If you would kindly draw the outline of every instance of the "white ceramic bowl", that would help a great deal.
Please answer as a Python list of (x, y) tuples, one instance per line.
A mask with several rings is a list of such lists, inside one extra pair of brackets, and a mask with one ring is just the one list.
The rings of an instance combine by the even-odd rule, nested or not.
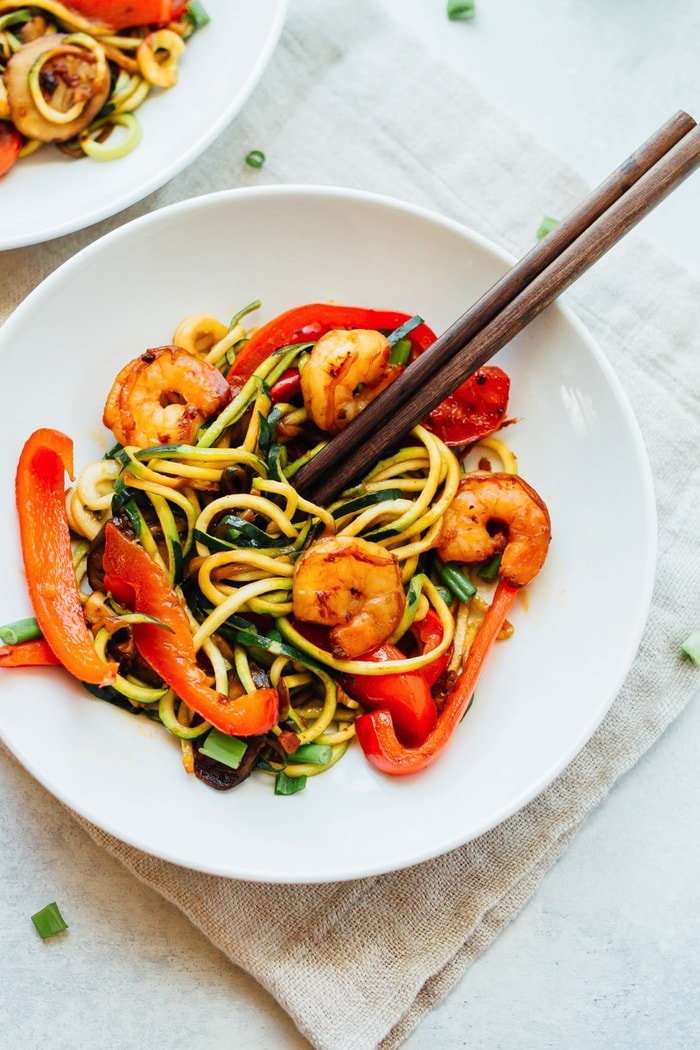
[[(0, 735), (21, 762), (56, 796), (95, 824), (145, 851), (195, 869), (254, 880), (304, 882), (343, 879), (398, 869), (449, 850), (497, 825), (544, 789), (589, 739), (610, 706), (634, 658), (649, 607), (655, 562), (655, 515), (649, 468), (637, 426), (625, 396), (599, 348), (569, 311), (555, 305), (497, 356), (513, 380), (510, 413), (520, 421), (507, 430), (522, 473), (548, 501), (554, 526), (549, 560), (514, 615), (516, 635), (491, 658), (471, 709), (439, 763), (414, 778), (387, 778), (372, 771), (355, 745), (335, 768), (292, 798), (275, 797), (268, 777), (255, 776), (230, 793), (218, 794), (182, 772), (177, 744), (154, 725), (95, 700), (57, 669), (3, 672)], [(15, 464), (25, 437), (37, 426), (59, 427), (74, 437), (78, 466), (101, 454), (112, 441), (99, 422), (106, 393), (119, 367), (147, 347), (167, 342), (181, 316), (205, 311), (226, 318), (243, 304), (261, 298), (260, 322), (291, 306), (325, 299), (419, 313), (440, 332), (507, 268), (511, 260), (485, 240), (452, 221), (395, 201), (346, 190), (292, 187), (234, 191), (183, 202), (123, 226), (73, 257), (31, 294), (0, 331), (3, 383), (0, 392), (0, 624), (28, 614), (12, 495)]]

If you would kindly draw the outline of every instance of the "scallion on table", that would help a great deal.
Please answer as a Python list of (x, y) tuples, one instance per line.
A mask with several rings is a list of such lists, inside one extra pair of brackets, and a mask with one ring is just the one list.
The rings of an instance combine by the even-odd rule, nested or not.
[(475, 5), (474, 0), (448, 0), (447, 7), (447, 15), (449, 20), (465, 20), (474, 18), (475, 14)]
[(684, 640), (681, 645), (682, 652), (691, 659), (696, 665), (700, 666), (700, 629), (696, 629), (689, 634)]
[(67, 924), (63, 918), (56, 902), (52, 902), (30, 917), (40, 935), (44, 940), (57, 934), (68, 928)]
[(559, 224), (560, 220), (557, 219), (550, 216), (544, 216), (538, 229), (536, 235), (537, 240), (541, 240)]

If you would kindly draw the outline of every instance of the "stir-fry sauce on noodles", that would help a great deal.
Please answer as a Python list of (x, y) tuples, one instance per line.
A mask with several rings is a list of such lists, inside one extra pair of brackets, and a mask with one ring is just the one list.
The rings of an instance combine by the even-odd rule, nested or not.
[[(185, 768), (216, 788), (233, 787), (254, 769), (273, 775), (278, 793), (292, 793), (339, 761), (357, 733), (364, 751), (373, 761), (373, 730), (388, 720), (399, 757), (374, 761), (386, 773), (420, 769), (441, 750), (472, 648), (489, 613), (494, 580), (500, 580), (508, 601), (540, 570), (549, 545), (549, 515), (540, 497), (520, 478), (513, 452), (489, 430), (474, 441), (452, 447), (433, 432), (429, 418), (357, 484), (328, 506), (317, 506), (297, 493), (293, 479), (303, 465), (434, 338), (418, 317), (388, 330), (394, 315), (341, 307), (309, 307), (297, 326), (274, 321), (257, 330), (245, 327), (251, 304), (229, 323), (204, 315), (185, 318), (168, 346), (155, 348), (123, 366), (107, 396), (103, 419), (119, 442), (102, 460), (83, 467), (64, 501), (83, 615), (101, 660), (119, 670), (109, 683), (89, 685), (98, 696), (156, 720), (179, 741)], [(502, 614), (492, 634), (505, 639), (514, 629)], [(465, 471), (466, 450), (480, 469)]]

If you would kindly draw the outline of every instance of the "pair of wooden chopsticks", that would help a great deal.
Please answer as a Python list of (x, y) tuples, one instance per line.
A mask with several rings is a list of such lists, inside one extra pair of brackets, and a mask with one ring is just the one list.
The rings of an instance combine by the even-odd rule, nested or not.
[(357, 480), (466, 379), (514, 337), (700, 165), (700, 130), (691, 116), (681, 110), (666, 123), (454, 323), (376, 399), (299, 471), (294, 480), (295, 487), (307, 498), (322, 504), (330, 502)]

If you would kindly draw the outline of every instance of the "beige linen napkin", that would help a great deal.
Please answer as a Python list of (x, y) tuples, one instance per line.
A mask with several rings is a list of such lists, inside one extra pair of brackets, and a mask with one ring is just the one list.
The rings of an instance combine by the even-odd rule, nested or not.
[[(700, 622), (699, 471), (697, 456), (685, 454), (700, 447), (697, 377), (700, 323), (700, 285), (637, 235), (632, 235), (571, 290), (566, 299), (597, 338), (620, 376), (640, 420), (656, 480), (660, 527), (658, 578), (652, 612), (636, 663), (601, 728), (556, 782), (518, 814), (477, 840), (447, 855), (402, 872), (340, 884), (305, 886), (260, 885), (193, 873), (140, 853), (80, 820), (88, 832), (133, 873), (178, 906), (234, 963), (246, 969), (274, 995), (315, 1048), (361, 1050), (397, 1047), (522, 907), (587, 815), (680, 712), (698, 683), (697, 671), (679, 653), (680, 639)], [(369, 0), (306, 0), (292, 4), (280, 45), (262, 81), (236, 121), (199, 161), (146, 201), (107, 222), (65, 239), (0, 255), (3, 318), (44, 275), (86, 243), (129, 218), (172, 201), (226, 187), (273, 182), (326, 183), (378, 191), (425, 205), (468, 224), (519, 256), (530, 246), (543, 214), (563, 215), (587, 190), (575, 175), (410, 40)], [(243, 157), (253, 147), (268, 154), (263, 170), (246, 169)]]

